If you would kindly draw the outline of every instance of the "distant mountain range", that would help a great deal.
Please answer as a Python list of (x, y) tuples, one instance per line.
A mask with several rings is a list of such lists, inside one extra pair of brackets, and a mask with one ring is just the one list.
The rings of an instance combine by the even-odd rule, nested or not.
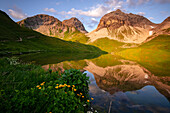
[(161, 34), (165, 34), (170, 35), (170, 32), (168, 28), (170, 28), (170, 17), (169, 17), (164, 21), (160, 24), (156, 24), (151, 22), (151, 21), (146, 18), (142, 16), (130, 13), (128, 14), (123, 12), (119, 9), (117, 10), (104, 15), (101, 19), (99, 23), (97, 28), (93, 31), (89, 33), (85, 30), (84, 25), (78, 19), (74, 17), (70, 19), (62, 21), (62, 22), (56, 18), (52, 16), (41, 14), (31, 17), (29, 17), (25, 19), (18, 22), (17, 22), (19, 25), (27, 27), (49, 36), (52, 36), (66, 40), (75, 41), (83, 43), (93, 43), (99, 39), (104, 38), (106, 38), (120, 42), (127, 43), (131, 43), (140, 44), (144, 42), (148, 41)]
[[(59, 20), (53, 17), (46, 15), (38, 15), (32, 18), (21, 21), (21, 23), (23, 22), (28, 24), (21, 24), (19, 25), (26, 26), (27, 27), (22, 27), (20, 26), (16, 23), (4, 12), (0, 10), (0, 57), (1, 55), (14, 54), (24, 54), (28, 53), (45, 52), (67, 53), (96, 53), (99, 55), (106, 52), (101, 51), (99, 48), (93, 46), (69, 41), (62, 40), (57, 38), (47, 36), (33, 30), (31, 29), (36, 29), (44, 31), (44, 33), (48, 33), (47, 29), (54, 28), (51, 30), (55, 30), (53, 24), (58, 24), (59, 28), (63, 30), (68, 28), (69, 29), (67, 25), (62, 24)], [(71, 27), (76, 30), (76, 27)], [(27, 28), (32, 28), (30, 29)]]

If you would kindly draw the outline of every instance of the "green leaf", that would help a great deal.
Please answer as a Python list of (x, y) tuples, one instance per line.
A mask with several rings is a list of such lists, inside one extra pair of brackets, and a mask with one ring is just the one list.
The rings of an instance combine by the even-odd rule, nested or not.
[(82, 82), (80, 79), (76, 82), (79, 84), (83, 83)]

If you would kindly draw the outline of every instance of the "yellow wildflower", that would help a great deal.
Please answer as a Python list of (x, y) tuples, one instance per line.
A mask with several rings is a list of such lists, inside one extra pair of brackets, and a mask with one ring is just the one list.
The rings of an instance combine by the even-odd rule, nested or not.
[(72, 87), (69, 85), (67, 85), (67, 87)]
[(37, 88), (40, 89), (41, 89), (41, 87)]
[(84, 96), (81, 97), (84, 98)]
[(39, 88), (41, 86), (38, 85), (35, 87)]
[(56, 85), (58, 85), (57, 83)]
[(88, 99), (87, 102), (90, 102)]
[(67, 94), (67, 92), (64, 93)]
[(79, 94), (76, 95), (81, 96)]
[(43, 83), (45, 83), (44, 81)]
[(72, 85), (72, 87), (75, 87), (75, 85)]
[(54, 87), (57, 89), (58, 89), (58, 86)]
[(43, 83), (40, 84), (41, 86), (45, 84)]
[(82, 95), (82, 93), (79, 94)]
[(76, 91), (76, 89), (73, 90)]
[(91, 98), (91, 100), (94, 100), (94, 98)]

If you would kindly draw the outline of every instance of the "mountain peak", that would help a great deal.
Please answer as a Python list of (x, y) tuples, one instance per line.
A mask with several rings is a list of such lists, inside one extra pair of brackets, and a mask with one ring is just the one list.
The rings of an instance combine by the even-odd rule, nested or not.
[(69, 18), (72, 20), (79, 20), (75, 17), (71, 17), (73, 18)]
[(87, 32), (84, 27), (84, 26), (80, 20), (75, 17), (72, 17), (72, 18), (65, 20), (62, 22), (64, 25), (71, 26), (75, 27), (76, 29), (83, 33), (87, 33)]
[(170, 16), (168, 17), (163, 21), (170, 21)]
[(123, 12), (119, 9), (118, 9), (114, 12)]
[(117, 9), (117, 10), (104, 15), (101, 19), (96, 30), (95, 31), (88, 34), (88, 37), (89, 35), (91, 41), (94, 41), (99, 38), (104, 37), (108, 37), (111, 39), (113, 39), (121, 42), (130, 43), (142, 43), (148, 36), (152, 35), (153, 31), (151, 31), (151, 29), (156, 27), (157, 25), (153, 23), (146, 18), (142, 16), (133, 14), (132, 13), (128, 14), (123, 12), (119, 9)]
[(150, 21), (146, 18), (142, 16), (136, 15), (131, 13), (129, 14), (123, 12), (119, 9), (117, 9), (117, 10), (110, 13), (106, 14), (102, 17), (98, 26), (97, 29), (98, 30), (102, 28), (106, 28), (108, 27), (112, 29), (115, 29), (125, 25), (128, 26), (137, 27), (146, 28), (146, 24), (147, 25), (149, 29), (151, 27), (149, 26), (154, 26), (155, 24)]

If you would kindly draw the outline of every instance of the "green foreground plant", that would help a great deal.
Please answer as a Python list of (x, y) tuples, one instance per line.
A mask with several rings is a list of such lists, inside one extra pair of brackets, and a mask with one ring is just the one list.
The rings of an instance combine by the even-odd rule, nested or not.
[(24, 64), (16, 63), (18, 59), (14, 58), (10, 59), (4, 58), (0, 60), (0, 69), (1, 67), (0, 74), (0, 102), (1, 100), (0, 107), (0, 111), (5, 112), (30, 112), (28, 113), (35, 112), (57, 112), (61, 113), (82, 112), (86, 111), (90, 101), (94, 99), (92, 98), (90, 99), (88, 92), (88, 90), (89, 78), (79, 70), (74, 69), (66, 70), (62, 73), (60, 74), (57, 72), (51, 72), (53, 73), (45, 72), (40, 66), (36, 66), (31, 64)]

